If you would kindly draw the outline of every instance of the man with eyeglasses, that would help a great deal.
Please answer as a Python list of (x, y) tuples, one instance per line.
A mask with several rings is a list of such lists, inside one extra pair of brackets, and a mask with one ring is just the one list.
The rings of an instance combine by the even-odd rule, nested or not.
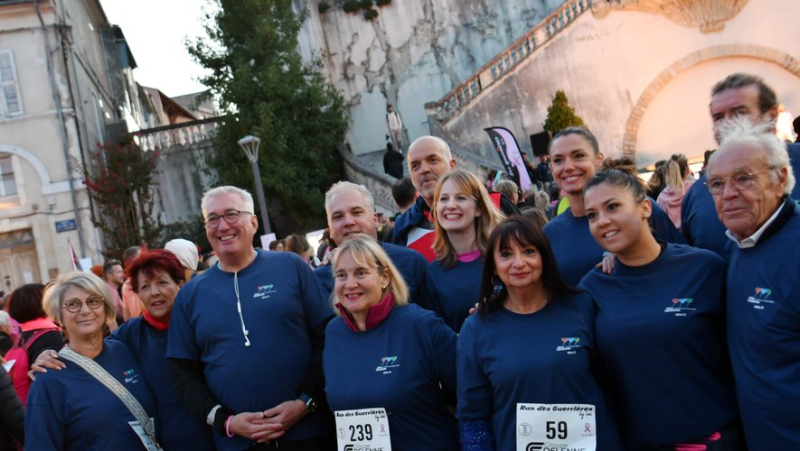
[(732, 243), (728, 250), (728, 268), (726, 282), (727, 329), (729, 350), (736, 383), (737, 396), (747, 442), (751, 451), (800, 449), (800, 417), (796, 410), (800, 403), (800, 251), (800, 208), (789, 195), (796, 184), (786, 147), (767, 124), (753, 124), (746, 119), (739, 118), (720, 127), (722, 145), (709, 159), (707, 188), (712, 196), (716, 211)]
[(208, 239), (220, 262), (182, 287), (175, 301), (169, 329), (167, 355), (171, 361), (173, 382), (179, 395), (189, 410), (203, 417), (213, 427), (216, 448), (222, 450), (265, 449), (298, 450), (326, 449), (335, 444), (324, 409), (314, 412), (325, 392), (317, 359), (321, 357), (321, 332), (333, 313), (325, 292), (306, 263), (293, 253), (256, 251), (252, 244), (258, 228), (251, 194), (239, 188), (224, 186), (209, 190), (203, 197), (202, 210)]
[[(749, 74), (735, 73), (718, 82), (712, 89), (712, 95), (709, 109), (713, 123), (715, 139), (720, 143), (719, 126), (726, 121), (738, 117), (744, 117), (756, 124), (768, 124), (770, 130), (775, 133), (775, 126), (778, 114), (778, 102), (775, 92), (760, 78)], [(681, 232), (688, 244), (713, 251), (724, 257), (728, 240), (725, 236), (725, 229), (716, 214), (713, 201), (705, 185), (706, 179), (704, 174), (687, 192), (683, 200), (681, 210)], [(794, 170), (800, 170), (800, 144), (786, 145)], [(796, 187), (792, 194), (795, 199), (800, 198), (800, 187)]]

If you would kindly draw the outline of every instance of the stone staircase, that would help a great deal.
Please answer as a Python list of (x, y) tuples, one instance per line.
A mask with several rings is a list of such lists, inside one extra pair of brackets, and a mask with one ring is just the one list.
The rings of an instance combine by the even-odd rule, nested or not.
[[(449, 119), (453, 118), (466, 106), (480, 96), (494, 84), (499, 82), (521, 62), (542, 46), (552, 40), (582, 14), (590, 10), (607, 9), (609, 0), (569, 0), (543, 20), (472, 75), (438, 101), (427, 103), (425, 107), (429, 122), (430, 134), (441, 138), (448, 142), (458, 167), (469, 171), (484, 179), (491, 170), (503, 170), (500, 161), (490, 161), (460, 147), (443, 127)], [(391, 186), (397, 179), (384, 173), (382, 164), (384, 151), (379, 151), (356, 156), (343, 146), (339, 149), (344, 158), (346, 176), (350, 181), (364, 185), (374, 194), (377, 211), (392, 212), (398, 210), (391, 195)], [(407, 166), (403, 172), (408, 175)]]

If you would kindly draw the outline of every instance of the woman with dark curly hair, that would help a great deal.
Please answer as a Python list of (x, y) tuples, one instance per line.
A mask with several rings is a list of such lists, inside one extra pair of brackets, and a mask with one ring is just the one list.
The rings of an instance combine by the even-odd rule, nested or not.
[(465, 321), (458, 340), (457, 363), (458, 417), (462, 444), (464, 450), (521, 449), (518, 445), (545, 441), (561, 447), (607, 450), (621, 450), (616, 428), (607, 413), (605, 399), (596, 380), (592, 298), (570, 287), (561, 279), (550, 245), (542, 230), (529, 218), (511, 217), (497, 227), (490, 236), (480, 295), (479, 312)]

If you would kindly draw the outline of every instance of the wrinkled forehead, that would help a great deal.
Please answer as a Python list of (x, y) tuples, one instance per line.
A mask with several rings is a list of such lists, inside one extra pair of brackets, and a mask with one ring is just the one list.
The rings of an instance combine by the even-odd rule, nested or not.
[(366, 198), (363, 193), (353, 189), (348, 189), (335, 193), (330, 199), (328, 206), (328, 214), (332, 215), (336, 213), (341, 213), (354, 210), (355, 209), (369, 210)]
[(708, 173), (709, 177), (716, 176), (725, 176), (737, 172), (747, 172), (759, 169), (767, 164), (767, 150), (763, 146), (756, 142), (735, 142), (722, 145), (709, 159), (708, 166)]

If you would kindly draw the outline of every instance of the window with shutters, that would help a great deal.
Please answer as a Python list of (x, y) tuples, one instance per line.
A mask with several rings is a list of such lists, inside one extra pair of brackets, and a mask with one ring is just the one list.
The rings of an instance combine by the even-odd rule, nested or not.
[(0, 197), (16, 195), (17, 191), (14, 175), (11, 157), (7, 156), (5, 157), (0, 157)]
[(0, 83), (1, 87), (0, 92), (2, 99), (2, 110), (0, 113), (4, 117), (10, 117), (22, 115), (23, 113), (18, 80), (13, 53), (9, 50), (0, 50)]

